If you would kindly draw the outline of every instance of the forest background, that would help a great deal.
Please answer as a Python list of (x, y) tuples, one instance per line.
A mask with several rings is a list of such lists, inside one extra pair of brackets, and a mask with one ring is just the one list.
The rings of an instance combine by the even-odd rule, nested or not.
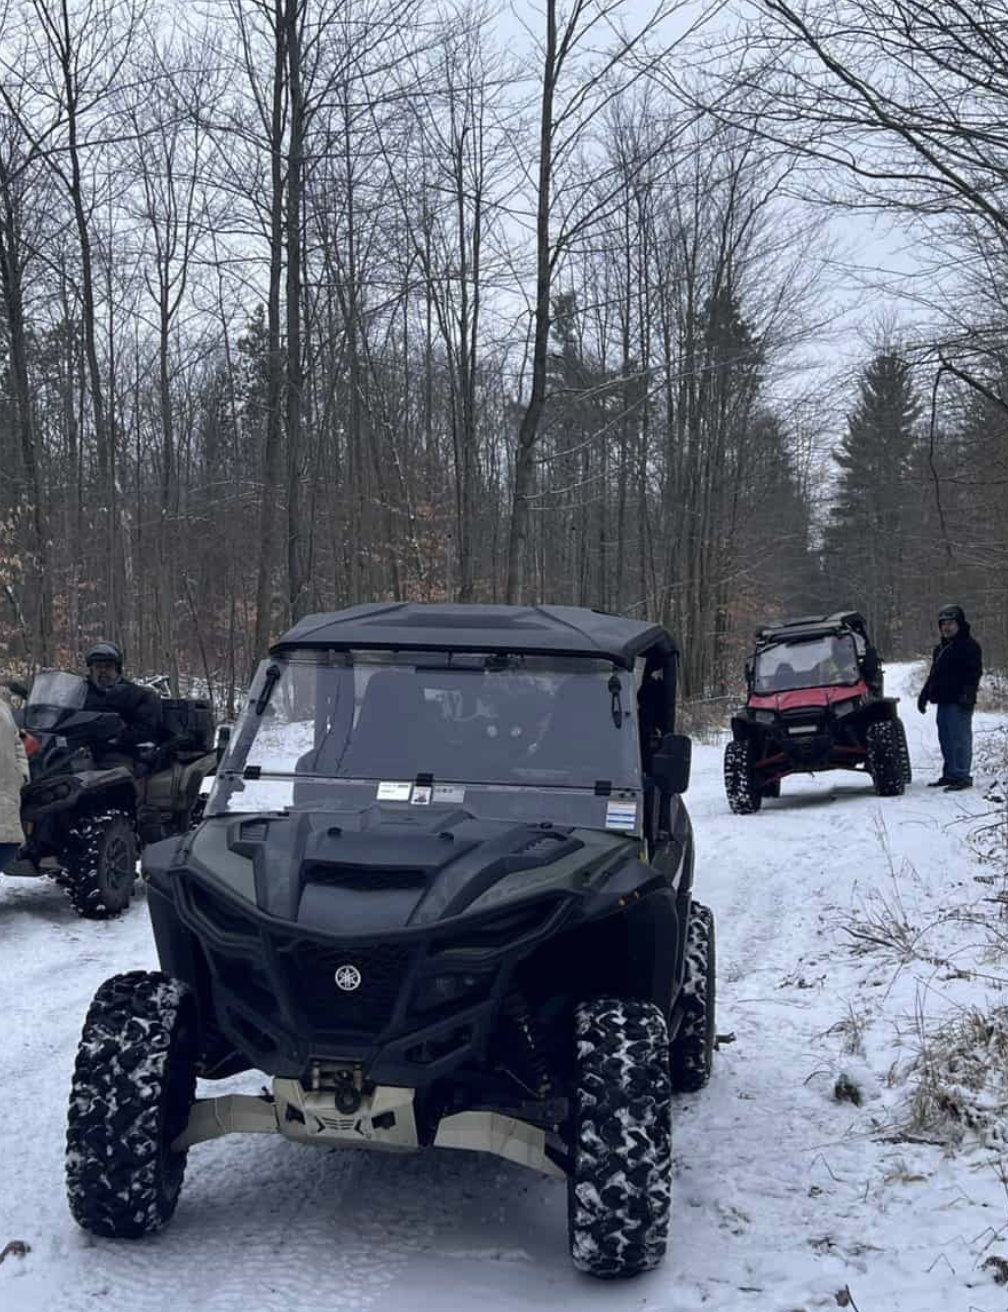
[(802, 5), (548, 0), (512, 8), (402, 0), (213, 0), (166, 8), (151, 0), (8, 0), (0, 5), (0, 658), (10, 672), (78, 663), (89, 642), (107, 636), (124, 645), (130, 670), (203, 681), (228, 712), (270, 638), (306, 612), (377, 598), (581, 604), (666, 622), (682, 640), (687, 695), (718, 700), (736, 686), (754, 626), (789, 613), (858, 606), (888, 659), (925, 651), (941, 603), (963, 604), (993, 664), (1008, 664), (1008, 17), (1000, 3), (896, 0)]

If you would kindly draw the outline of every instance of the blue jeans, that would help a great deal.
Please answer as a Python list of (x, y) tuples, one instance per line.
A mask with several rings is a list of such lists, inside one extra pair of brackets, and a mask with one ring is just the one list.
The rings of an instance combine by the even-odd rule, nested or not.
[(14, 843), (0, 843), (0, 873), (16, 857), (20, 849), (18, 844)]
[(973, 708), (953, 703), (945, 703), (937, 706), (937, 724), (940, 746), (943, 758), (943, 777), (948, 781), (958, 781), (970, 778), (972, 758), (972, 726)]

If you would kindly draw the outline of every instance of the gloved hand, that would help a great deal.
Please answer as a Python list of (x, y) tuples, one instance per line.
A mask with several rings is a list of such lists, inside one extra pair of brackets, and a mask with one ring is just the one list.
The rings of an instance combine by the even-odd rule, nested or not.
[(142, 763), (153, 768), (158, 756), (159, 750), (156, 744), (145, 741), (136, 745), (135, 751), (136, 759)]
[(923, 690), (919, 695), (917, 701), (917, 705), (918, 711), (922, 714), (926, 714), (928, 702), (925, 692)]

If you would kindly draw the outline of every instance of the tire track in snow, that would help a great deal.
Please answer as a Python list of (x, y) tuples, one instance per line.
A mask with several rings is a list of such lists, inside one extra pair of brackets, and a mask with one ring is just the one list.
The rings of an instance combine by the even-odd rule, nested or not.
[(236, 1137), (193, 1150), (176, 1218), (164, 1231), (140, 1241), (107, 1241), (79, 1232), (68, 1216), (55, 1218), (55, 1235), (34, 1244), (23, 1280), (17, 1281), (24, 1308), (58, 1308), (63, 1312), (93, 1312), (111, 1307), (143, 1312), (236, 1312), (252, 1308), (268, 1312), (313, 1308), (325, 1312), (370, 1308), (429, 1234), (429, 1200), (408, 1185), (416, 1166), (355, 1152), (331, 1153), (287, 1143)]
[[(941, 767), (932, 713), (924, 720), (912, 705), (921, 674), (910, 667), (894, 667), (887, 680), (905, 718), (916, 780), (902, 798), (877, 799), (867, 778), (838, 774), (785, 779), (781, 799), (768, 801), (755, 816), (731, 815), (720, 782), (720, 748), (698, 747), (696, 781), (688, 796), (697, 836), (697, 893), (716, 911), (719, 937), (719, 1032), (734, 1031), (736, 1041), (718, 1052), (712, 1083), (679, 1118), (678, 1243), (674, 1237), (671, 1275), (709, 1306), (776, 1312), (837, 1307), (837, 1293), (852, 1285), (861, 1306), (885, 1307), (888, 1312), (920, 1312), (925, 1307), (965, 1308), (963, 1283), (949, 1264), (934, 1270), (942, 1226), (914, 1225), (880, 1225), (886, 1208), (912, 1216), (916, 1199), (898, 1179), (914, 1180), (910, 1149), (881, 1147), (887, 1113), (874, 1114), (871, 1074), (841, 1054), (844, 1037), (833, 1028), (850, 1020), (849, 1004), (869, 1011), (890, 984), (893, 971), (867, 957), (856, 965), (844, 925), (879, 893), (894, 899), (904, 874), (908, 899), (919, 893), (922, 907), (964, 857), (957, 837), (943, 826), (978, 806), (925, 788)], [(840, 1065), (866, 1076), (864, 1108), (836, 1101), (832, 1088)], [(920, 867), (902, 869), (908, 856)]]

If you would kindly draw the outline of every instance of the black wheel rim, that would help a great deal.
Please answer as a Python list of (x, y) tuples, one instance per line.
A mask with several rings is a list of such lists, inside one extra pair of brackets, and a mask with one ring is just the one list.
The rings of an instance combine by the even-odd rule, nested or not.
[(118, 898), (128, 894), (135, 877), (135, 858), (132, 837), (120, 829), (115, 829), (107, 836), (103, 856), (103, 881), (108, 893)]

